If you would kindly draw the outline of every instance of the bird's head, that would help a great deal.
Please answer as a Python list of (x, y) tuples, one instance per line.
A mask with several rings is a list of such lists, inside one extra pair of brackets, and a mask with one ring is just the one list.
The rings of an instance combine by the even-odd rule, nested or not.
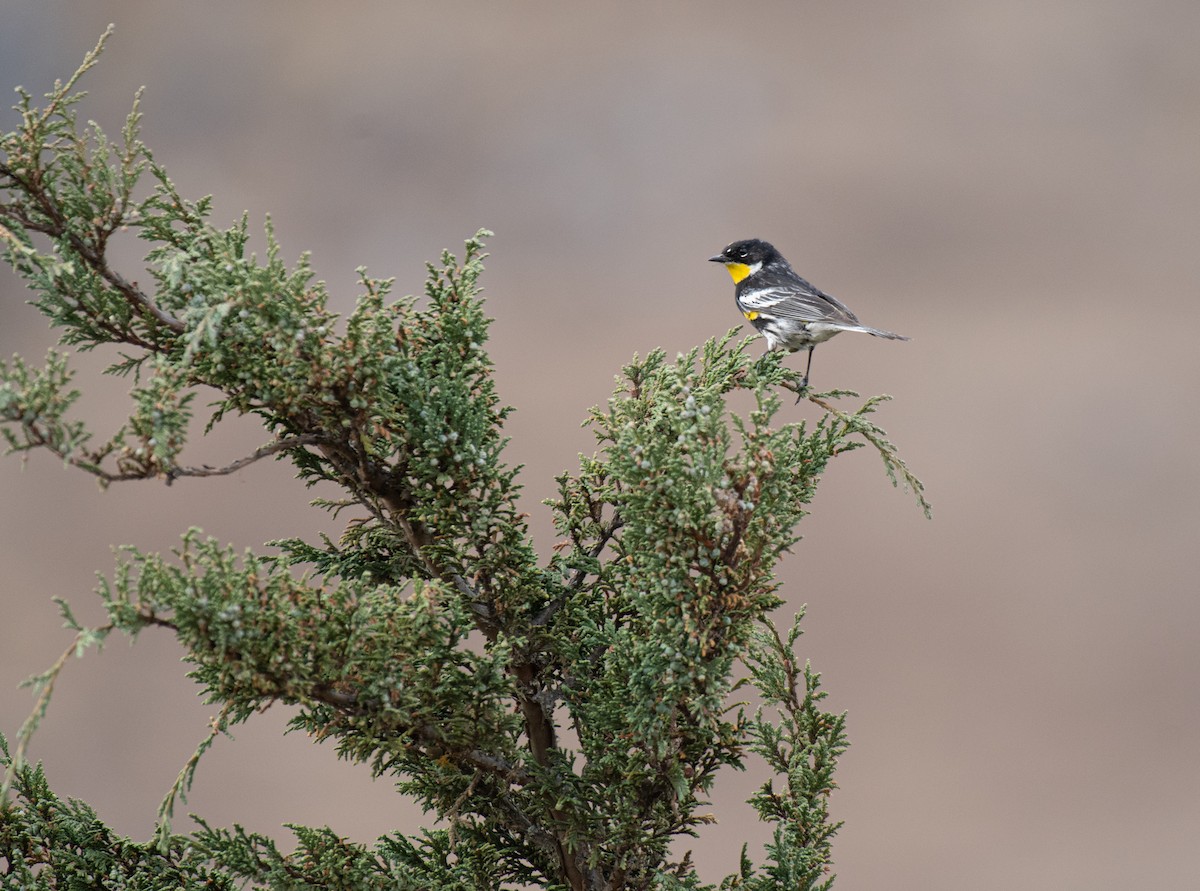
[(759, 271), (766, 264), (782, 259), (777, 250), (769, 243), (759, 239), (748, 239), (733, 242), (717, 255), (709, 258), (709, 261), (723, 263), (736, 283)]

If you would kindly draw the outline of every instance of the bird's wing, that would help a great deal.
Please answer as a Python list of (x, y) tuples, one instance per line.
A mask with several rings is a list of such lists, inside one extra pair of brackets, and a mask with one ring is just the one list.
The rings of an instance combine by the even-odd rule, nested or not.
[(837, 299), (821, 291), (802, 279), (765, 284), (761, 287), (747, 290), (738, 296), (738, 301), (743, 311), (768, 312), (773, 315), (801, 322), (832, 321), (852, 325), (859, 325), (857, 317)]

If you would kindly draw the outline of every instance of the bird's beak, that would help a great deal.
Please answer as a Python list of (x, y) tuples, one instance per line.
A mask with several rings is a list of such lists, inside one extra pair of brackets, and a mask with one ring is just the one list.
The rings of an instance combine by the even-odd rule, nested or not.
[(710, 262), (716, 262), (725, 263), (728, 261), (723, 255), (719, 254), (708, 258)]

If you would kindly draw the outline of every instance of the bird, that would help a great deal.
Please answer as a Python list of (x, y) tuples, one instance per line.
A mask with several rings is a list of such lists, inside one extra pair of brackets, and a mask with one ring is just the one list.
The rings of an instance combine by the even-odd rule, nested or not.
[(907, 341), (909, 337), (862, 324), (854, 313), (838, 299), (822, 291), (800, 276), (772, 244), (757, 238), (734, 241), (709, 260), (723, 264), (735, 282), (735, 303), (745, 319), (766, 338), (768, 351), (780, 349), (793, 353), (807, 348), (808, 358), (800, 389), (807, 389), (814, 347), (844, 331), (861, 332), (888, 339)]

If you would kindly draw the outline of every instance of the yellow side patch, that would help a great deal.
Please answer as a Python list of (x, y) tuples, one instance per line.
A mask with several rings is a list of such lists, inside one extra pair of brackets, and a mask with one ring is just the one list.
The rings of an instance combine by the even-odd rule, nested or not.
[(726, 263), (725, 265), (735, 283), (738, 283), (747, 277), (751, 271), (749, 265), (738, 263)]
[(746, 311), (742, 313), (746, 319), (752, 321), (758, 318), (759, 314), (757, 311)]

